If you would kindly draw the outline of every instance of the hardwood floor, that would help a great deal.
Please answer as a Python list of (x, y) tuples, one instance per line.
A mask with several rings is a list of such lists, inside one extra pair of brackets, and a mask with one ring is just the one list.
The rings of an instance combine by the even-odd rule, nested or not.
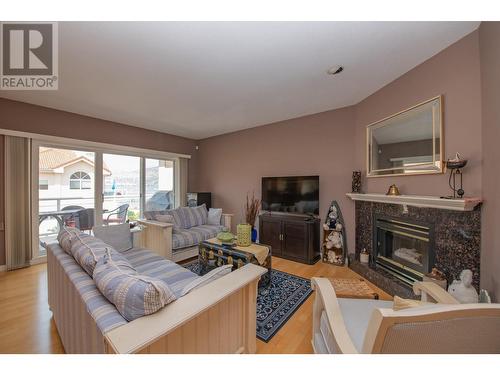
[[(47, 271), (45, 263), (24, 269), (8, 272), (0, 272), (0, 353), (65, 353), (51, 317), (52, 315), (48, 307), (47, 298)], [(313, 293), (269, 342), (265, 343), (257, 339), (257, 353), (267, 354), (292, 353), (312, 353), (311, 341), (312, 319)], [(307, 278), (318, 276), (338, 277), (342, 278), (359, 277), (356, 273), (345, 267), (338, 267), (320, 262), (313, 265), (307, 265), (273, 257), (273, 268)], [(382, 299), (393, 299), (388, 294), (372, 285)]]
[(47, 272), (46, 263), (23, 269), (7, 272), (0, 272), (0, 353), (65, 353), (52, 318), (52, 314), (48, 308), (47, 295)]

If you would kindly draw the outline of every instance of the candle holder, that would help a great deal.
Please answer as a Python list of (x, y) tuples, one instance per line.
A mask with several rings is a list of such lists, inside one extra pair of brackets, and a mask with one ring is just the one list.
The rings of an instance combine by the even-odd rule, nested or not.
[[(454, 159), (450, 159), (446, 162), (446, 166), (450, 171), (449, 181), (449, 185), (453, 192), (453, 198), (462, 198), (465, 193), (463, 189), (463, 175), (462, 170), (467, 164), (467, 160), (461, 158), (459, 153), (456, 153), (456, 157)], [(459, 187), (456, 185), (459, 181)]]

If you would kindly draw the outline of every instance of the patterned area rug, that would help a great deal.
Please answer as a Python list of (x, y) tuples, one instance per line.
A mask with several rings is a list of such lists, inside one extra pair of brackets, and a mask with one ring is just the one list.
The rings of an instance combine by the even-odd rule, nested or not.
[[(266, 287), (259, 288), (257, 299), (257, 337), (267, 343), (279, 330), (310, 295), (312, 292), (310, 280), (273, 269), (271, 272), (271, 283)], [(196, 274), (200, 274), (201, 268), (197, 260), (182, 265)]]

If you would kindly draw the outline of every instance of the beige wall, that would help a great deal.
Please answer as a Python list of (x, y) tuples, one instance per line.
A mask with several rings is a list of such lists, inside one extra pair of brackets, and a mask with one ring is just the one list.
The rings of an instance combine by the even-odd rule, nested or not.
[[(408, 72), (370, 96), (355, 106), (356, 110), (355, 127), (356, 167), (366, 172), (366, 126), (371, 123), (438, 95), (443, 94), (444, 118), (444, 158), (450, 157), (457, 151), (470, 161), (464, 171), (464, 188), (467, 196), (481, 196), (482, 157), (481, 152), (481, 98), (478, 32), (475, 31)], [(396, 183), (403, 194), (433, 195), (440, 196), (450, 195), (451, 191), (448, 186), (448, 175), (430, 175), (372, 178), (364, 180), (364, 191), (385, 193), (391, 184)]]
[[(196, 176), (196, 158), (195, 149), (196, 141), (185, 138), (94, 118), (15, 101), (0, 98), (0, 129), (5, 129), (91, 141), (156, 150), (174, 152), (193, 155), (193, 157), (189, 162), (189, 185), (193, 187)], [(5, 256), (3, 236), (3, 232), (0, 231), (0, 265), (5, 263)], [(0, 184), (2, 191), (4, 179), (0, 168)], [(1, 204), (0, 222), (4, 211)], [(0, 145), (0, 155), (3, 155), (3, 150)], [(3, 156), (1, 164), (3, 164)]]
[(246, 194), (254, 192), (259, 198), (261, 194), (261, 176), (320, 175), (320, 216), (324, 215), (331, 200), (338, 200), (348, 229), (348, 246), (354, 246), (353, 241), (354, 216), (353, 205), (344, 195), (351, 189), (354, 126), (352, 126), (354, 118), (353, 107), (341, 109), (299, 118), (206, 139), (199, 142), (199, 165), (198, 190), (203, 191), (212, 191), (213, 205), (236, 215), (234, 223), (241, 223)]
[(500, 137), (500, 22), (482, 22), (479, 32), (481, 64), (482, 98), (482, 119), (483, 131), (482, 136), (483, 166), (482, 187), (485, 200), (483, 207), (482, 222), (481, 287), (491, 291), (495, 300), (500, 303), (500, 233), (499, 229), (500, 221), (500, 175), (498, 174), (500, 158), (500, 149), (499, 145)]

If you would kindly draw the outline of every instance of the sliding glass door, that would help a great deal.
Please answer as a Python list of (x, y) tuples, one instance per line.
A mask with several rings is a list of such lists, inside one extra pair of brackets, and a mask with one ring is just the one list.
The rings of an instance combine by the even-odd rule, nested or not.
[(133, 221), (138, 219), (141, 215), (141, 157), (111, 154), (103, 154), (103, 215), (102, 219), (104, 225), (110, 225), (123, 223), (127, 220)]
[(90, 230), (94, 224), (94, 202), (95, 190), (94, 186), (95, 176), (95, 153), (80, 150), (50, 147), (38, 147), (37, 153), (38, 163), (38, 208), (37, 212), (38, 228), (38, 256), (45, 256), (45, 247), (47, 243), (55, 240), (62, 226), (78, 227), (83, 230)]
[(151, 159), (147, 158), (145, 161), (145, 202), (144, 211), (159, 211), (174, 208), (175, 204), (174, 185), (174, 162), (170, 160), (165, 160)]
[(176, 204), (176, 185), (175, 160), (151, 158), (146, 155), (104, 152), (90, 148), (86, 150), (58, 145), (53, 145), (34, 142), (32, 150), (32, 177), (33, 183), (32, 194), (33, 208), (32, 212), (33, 252), (33, 258), (46, 256), (46, 244), (57, 240), (57, 235), (63, 226), (76, 227), (89, 233), (94, 225), (114, 225), (143, 218), (145, 211), (156, 211), (174, 208)]

